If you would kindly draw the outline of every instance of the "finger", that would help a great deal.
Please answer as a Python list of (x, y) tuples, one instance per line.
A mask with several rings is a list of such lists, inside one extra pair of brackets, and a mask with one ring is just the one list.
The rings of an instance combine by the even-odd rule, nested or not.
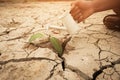
[(78, 9), (78, 7), (74, 6), (71, 10), (70, 12), (71, 14), (75, 13)]
[(71, 3), (71, 6), (76, 6), (77, 2), (78, 1), (75, 1)]
[(83, 15), (81, 15), (78, 20), (78, 24), (79, 23), (84, 20)]
[(74, 3), (71, 3), (71, 9), (70, 13), (72, 13), (76, 10), (77, 6), (76, 7), (76, 2), (72, 2)]
[(74, 16), (72, 17), (76, 20), (79, 20), (80, 16), (82, 16), (81, 12), (78, 13)]
[(80, 12), (81, 11), (77, 8), (74, 10), (75, 11), (70, 14), (73, 16), (75, 16), (79, 14)]
[(73, 10), (75, 6), (75, 2), (71, 3), (71, 10)]
[(75, 4), (75, 2), (73, 2), (72, 1), (71, 6), (74, 6)]

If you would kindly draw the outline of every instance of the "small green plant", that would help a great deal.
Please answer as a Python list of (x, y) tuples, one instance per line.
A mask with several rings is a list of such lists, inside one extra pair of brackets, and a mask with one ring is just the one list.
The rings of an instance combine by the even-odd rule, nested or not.
[(60, 56), (60, 58), (63, 54), (63, 50), (62, 45), (61, 45), (59, 40), (58, 39), (54, 37), (50, 37), (50, 41), (54, 49), (58, 52), (58, 56)]
[(33, 41), (44, 36), (44, 35), (40, 33), (35, 33), (37, 34), (32, 35), (29, 40), (30, 43), (32, 43), (32, 41)]
[[(51, 36), (49, 36), (49, 40), (51, 44), (52, 45), (54, 50), (56, 51), (58, 55), (63, 61), (62, 62), (62, 67), (64, 71), (65, 69), (65, 58), (63, 57), (62, 56), (64, 52), (66, 45), (71, 39), (71, 37), (67, 38), (61, 45), (60, 41), (56, 38)], [(29, 40), (30, 43), (38, 38), (42, 38), (44, 35), (40, 33), (38, 33), (33, 35), (32, 35), (30, 39)]]
[[(58, 53), (58, 57), (59, 55), (61, 57), (63, 54), (63, 49), (62, 45), (61, 45), (59, 40), (57, 38), (53, 37), (52, 38), (50, 35), (49, 40), (53, 47), (56, 51)], [(44, 37), (44, 35), (40, 33), (35, 33), (37, 34), (34, 34), (30, 37), (29, 42), (31, 43), (37, 39)]]
[[(62, 57), (63, 54), (65, 49), (66, 44), (71, 40), (71, 37), (67, 38), (62, 44), (57, 38), (50, 36), (49, 37), (49, 41), (53, 47), (53, 49), (57, 52), (59, 57)], [(35, 40), (39, 38), (45, 37), (44, 36), (44, 35), (40, 33), (35, 33), (37, 34), (34, 34), (30, 37), (29, 42), (31, 43)]]

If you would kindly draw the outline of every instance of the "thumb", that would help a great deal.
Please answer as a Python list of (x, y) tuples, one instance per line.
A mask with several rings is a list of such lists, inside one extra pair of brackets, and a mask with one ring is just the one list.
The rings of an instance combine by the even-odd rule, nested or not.
[(71, 5), (71, 9), (73, 9), (74, 8), (76, 3), (74, 2), (72, 2)]

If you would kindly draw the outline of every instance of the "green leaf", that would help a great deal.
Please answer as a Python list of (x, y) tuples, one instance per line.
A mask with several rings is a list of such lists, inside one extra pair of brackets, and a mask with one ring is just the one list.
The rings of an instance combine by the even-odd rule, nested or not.
[(43, 36), (43, 34), (39, 33), (35, 33), (37, 34), (32, 35), (30, 39), (29, 40), (30, 43), (38, 38), (44, 37)]
[(63, 50), (62, 46), (57, 38), (53, 37), (50, 37), (50, 41), (55, 50), (57, 51), (59, 56), (62, 56), (63, 54)]

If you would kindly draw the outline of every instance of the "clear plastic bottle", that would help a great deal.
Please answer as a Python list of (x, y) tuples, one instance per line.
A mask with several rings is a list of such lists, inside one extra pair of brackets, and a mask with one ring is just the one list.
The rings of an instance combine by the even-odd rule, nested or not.
[(63, 24), (67, 29), (68, 33), (72, 34), (70, 35), (77, 34), (79, 32), (80, 28), (73, 18), (69, 12), (65, 12), (65, 14), (64, 14), (59, 18), (62, 20)]

